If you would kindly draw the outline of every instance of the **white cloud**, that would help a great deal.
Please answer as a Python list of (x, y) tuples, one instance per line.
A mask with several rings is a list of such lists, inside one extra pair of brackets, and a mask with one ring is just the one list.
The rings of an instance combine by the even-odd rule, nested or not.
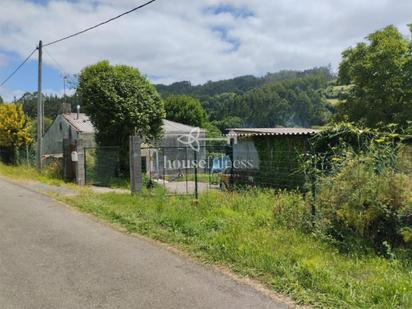
[[(133, 65), (157, 82), (168, 82), (187, 80), (197, 83), (246, 74), (262, 74), (283, 69), (302, 69), (331, 63), (336, 68), (343, 50), (361, 40), (369, 33), (390, 24), (400, 25), (405, 32), (405, 24), (411, 22), (412, 1), (406, 0), (377, 0), (373, 1), (363, 0), (279, 0), (275, 1), (259, 0), (159, 0), (153, 5), (86, 34), (50, 47), (49, 51), (69, 73), (76, 73), (85, 66), (106, 58), (114, 63)], [(127, 0), (88, 0), (75, 2), (51, 1), (46, 5), (38, 5), (22, 0), (3, 0), (0, 15), (0, 48), (16, 52), (23, 57), (35, 46), (40, 38), (47, 42), (90, 26), (115, 15), (145, 1)], [(227, 11), (217, 15), (207, 12), (206, 8), (224, 3), (253, 12), (253, 16), (238, 18)], [(224, 37), (215, 29), (227, 29)], [(230, 40), (239, 42), (239, 47), (235, 49)], [(52, 66), (57, 66), (46, 56), (45, 61)]]
[(0, 68), (6, 66), (9, 62), (10, 59), (9, 58), (7, 55), (0, 53)]

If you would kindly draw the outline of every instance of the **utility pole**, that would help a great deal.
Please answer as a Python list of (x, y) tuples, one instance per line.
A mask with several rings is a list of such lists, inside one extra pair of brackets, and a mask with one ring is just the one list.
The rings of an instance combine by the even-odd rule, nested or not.
[(43, 109), (42, 86), (42, 42), (40, 39), (38, 49), (38, 87), (37, 118), (37, 169), (42, 170), (42, 160), (43, 140), (43, 119), (44, 113)]

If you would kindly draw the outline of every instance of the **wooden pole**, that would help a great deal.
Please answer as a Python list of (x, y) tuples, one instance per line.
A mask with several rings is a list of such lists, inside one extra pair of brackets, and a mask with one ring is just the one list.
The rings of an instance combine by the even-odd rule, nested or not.
[(37, 112), (37, 158), (36, 156), (37, 162), (37, 168), (41, 171), (43, 166), (42, 161), (43, 139), (44, 128), (43, 130), (43, 119), (44, 113), (43, 109), (42, 90), (42, 42), (40, 39), (38, 49), (38, 90), (37, 95), (38, 93)]

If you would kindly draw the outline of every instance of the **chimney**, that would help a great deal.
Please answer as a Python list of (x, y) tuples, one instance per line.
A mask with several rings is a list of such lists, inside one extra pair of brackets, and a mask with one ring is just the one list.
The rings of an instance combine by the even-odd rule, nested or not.
[(71, 104), (69, 103), (62, 103), (62, 114), (70, 114), (71, 112)]
[(80, 105), (77, 105), (77, 119), (81, 118), (80, 117)]

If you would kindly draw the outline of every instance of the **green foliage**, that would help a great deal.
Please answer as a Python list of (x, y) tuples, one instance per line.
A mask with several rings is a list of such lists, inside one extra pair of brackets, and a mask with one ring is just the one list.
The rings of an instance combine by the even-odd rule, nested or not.
[(343, 59), (339, 71), (339, 84), (347, 84), (352, 86), (344, 101), (339, 106), (340, 119), (347, 119), (351, 121), (360, 122), (370, 127), (376, 127), (381, 123), (397, 123), (402, 126), (406, 126), (406, 121), (412, 119), (412, 45), (410, 40), (405, 39), (395, 26), (389, 26), (368, 36), (369, 43), (359, 43), (355, 48), (351, 48), (343, 52)]
[(240, 98), (237, 102), (234, 115), (242, 117), (247, 125), (253, 127), (264, 127), (295, 126), (306, 127), (323, 124), (329, 119), (330, 115), (328, 108), (328, 104), (321, 94), (321, 89), (325, 88), (327, 84), (326, 79), (318, 74), (313, 76), (278, 82), (266, 85), (264, 87), (250, 91)]
[(381, 253), (386, 254), (388, 249), (402, 245), (402, 237), (408, 238), (407, 229), (412, 227), (412, 202), (411, 198), (412, 184), (409, 176), (397, 171), (392, 167), (381, 164), (382, 159), (382, 149), (376, 153), (372, 153), (353, 157), (348, 156), (334, 168), (334, 173), (319, 180), (318, 191), (316, 198), (316, 205), (319, 219), (318, 224), (322, 231), (331, 236), (342, 246), (352, 248), (359, 246), (373, 247)]
[(157, 85), (159, 92), (165, 97), (184, 94), (193, 96), (199, 99), (207, 112), (210, 120), (222, 131), (232, 126), (243, 127), (304, 126), (321, 125), (328, 121), (335, 108), (325, 101), (324, 92), (329, 82), (333, 77), (328, 68), (316, 68), (305, 72), (284, 71), (258, 78), (248, 76), (225, 81), (213, 82), (198, 86), (193, 86), (188, 82), (177, 83), (169, 86)]
[(169, 120), (179, 122), (188, 125), (198, 127), (204, 127), (207, 121), (207, 115), (200, 102), (200, 101), (192, 97), (181, 95), (183, 96), (171, 96), (165, 99), (164, 102), (166, 114), (166, 118)]
[[(44, 113), (45, 117), (54, 120), (58, 114), (62, 111), (62, 103), (70, 103), (73, 109), (80, 103), (80, 98), (76, 94), (72, 96), (60, 97), (55, 96), (57, 95), (49, 95), (43, 94), (44, 109)], [(17, 100), (23, 107), (24, 113), (30, 118), (34, 119), (37, 115), (37, 100), (38, 102), (37, 92), (29, 93), (31, 92), (26, 92), (22, 97)]]
[(283, 227), (288, 229), (292, 229), (304, 232), (310, 232), (312, 229), (312, 220), (308, 206), (302, 195), (292, 192), (285, 191), (280, 194), (279, 193), (277, 197), (274, 201), (274, 206), (273, 210), (274, 220), (276, 224)]
[(222, 132), (224, 132), (229, 129), (234, 128), (241, 128), (243, 125), (243, 121), (240, 117), (232, 116), (228, 116), (222, 120), (218, 120), (211, 122)]
[[(130, 232), (136, 232), (170, 244), (174, 244), (207, 262), (223, 265), (242, 275), (259, 280), (272, 289), (290, 296), (300, 304), (309, 304), (315, 307), (338, 308), (409, 308), (412, 304), (412, 276), (407, 260), (390, 261), (371, 253), (367, 255), (347, 255), (339, 253), (334, 247), (309, 234), (300, 232), (298, 225), (299, 219), (305, 217), (303, 197), (292, 193), (255, 191), (244, 193), (227, 193), (211, 192), (200, 196), (199, 203), (193, 206), (191, 198), (171, 196), (161, 193), (131, 197), (126, 194), (111, 194), (99, 195), (86, 192), (77, 197), (64, 199), (69, 203), (84, 211), (95, 215), (114, 224), (122, 226)], [(296, 223), (289, 223), (288, 217), (293, 219)]]
[(308, 147), (309, 145), (306, 138), (294, 136), (295, 137), (279, 137), (275, 138), (263, 136), (261, 137), (254, 137), (254, 144), (255, 144), (259, 159), (259, 169), (256, 182), (259, 186), (266, 187), (270, 187), (280, 189), (294, 189), (303, 188), (305, 182), (305, 178), (300, 168), (301, 162), (300, 158), (302, 154), (308, 151)]
[(128, 140), (130, 135), (136, 134), (148, 140), (157, 139), (161, 134), (161, 130), (162, 122), (165, 116), (163, 104), (156, 90), (145, 77), (142, 76), (137, 69), (130, 67), (121, 65), (113, 66), (107, 61), (103, 61), (83, 69), (79, 78), (79, 84), (77, 91), (82, 102), (85, 111), (89, 116), (96, 129), (96, 141), (99, 145), (106, 146), (121, 146), (121, 170), (127, 174), (129, 170), (128, 163)]

